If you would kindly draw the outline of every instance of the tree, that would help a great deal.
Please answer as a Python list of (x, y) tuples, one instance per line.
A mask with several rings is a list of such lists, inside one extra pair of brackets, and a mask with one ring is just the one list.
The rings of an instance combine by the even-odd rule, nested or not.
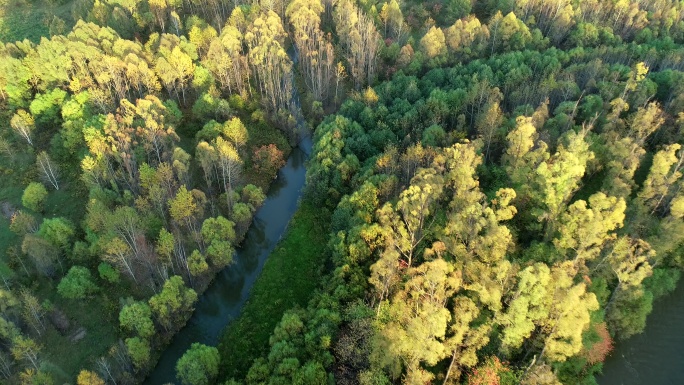
[(220, 356), (217, 348), (208, 346), (198, 343), (193, 343), (190, 348), (178, 361), (176, 365), (176, 372), (183, 385), (207, 385), (213, 382), (218, 374), (220, 362)]
[(232, 195), (233, 190), (236, 186), (241, 175), (243, 162), (240, 158), (238, 153), (234, 146), (229, 142), (220, 137), (217, 137), (214, 143), (218, 157), (218, 161), (220, 173), (220, 178), (223, 187), (226, 194), (228, 207), (232, 207)]
[(610, 159), (606, 165), (608, 175), (604, 181), (603, 187), (609, 195), (625, 198), (628, 198), (636, 184), (633, 180), (634, 175), (646, 151), (629, 137), (625, 137), (618, 140), (608, 140), (608, 150)]
[(446, 169), (445, 186), (453, 192), (447, 213), (447, 223), (440, 235), (440, 239), (445, 246), (445, 250), (456, 258), (462, 266), (464, 283), (468, 289), (476, 293), (481, 305), (486, 306), (496, 313), (500, 310), (505, 280), (512, 264), (505, 258), (507, 252), (513, 245), (513, 237), (508, 227), (500, 223), (512, 218), (517, 212), (516, 207), (509, 204), (517, 196), (513, 189), (500, 189), (497, 193), (497, 199), (490, 204), (479, 187), (479, 182), (476, 178), (476, 169), (482, 162), (482, 157), (476, 154), (474, 146), (470, 143), (458, 144), (446, 149), (444, 156)]
[(207, 263), (204, 255), (198, 250), (194, 250), (188, 258), (187, 262), (189, 271), (191, 275), (195, 277), (199, 276), (203, 274), (207, 271), (209, 267)]
[(401, 40), (405, 32), (408, 28), (405, 23), (401, 8), (397, 0), (392, 0), (383, 4), (380, 13), (380, 17), (383, 22), (385, 28), (384, 35), (390, 37), (396, 40)]
[(26, 207), (35, 212), (41, 212), (43, 209), (43, 204), (48, 193), (44, 186), (40, 183), (36, 182), (31, 182), (26, 188), (22, 196), (22, 204)]
[(101, 278), (110, 283), (118, 283), (120, 280), (120, 276), (119, 272), (114, 269), (110, 264), (103, 262), (98, 265), (98, 271)]
[(77, 378), (77, 385), (105, 385), (105, 381), (101, 378), (95, 373), (87, 370), (81, 370)]
[(506, 312), (497, 315), (497, 322), (503, 326), (502, 347), (503, 352), (510, 352), (521, 347), (525, 340), (529, 338), (539, 323), (549, 316), (549, 301), (548, 292), (552, 277), (550, 269), (544, 263), (537, 263), (526, 268), (518, 273), (518, 285)]
[[(205, 60), (203, 64), (209, 69), (219, 82), (223, 89), (227, 88), (229, 93), (239, 93), (245, 96), (246, 92), (245, 84), (249, 76), (248, 60), (243, 51), (243, 36), (240, 30), (236, 26), (227, 24), (223, 29), (219, 37), (211, 42)], [(242, 11), (237, 7), (232, 13), (236, 15)]]
[(71, 240), (75, 233), (74, 225), (69, 221), (60, 217), (55, 218), (47, 218), (43, 220), (36, 234), (55, 246), (65, 251), (71, 249)]
[(489, 158), (490, 150), (492, 144), (495, 140), (498, 132), (503, 121), (503, 115), (498, 102), (491, 102), (478, 116), (475, 124), (478, 134), (485, 140), (485, 163)]
[(59, 258), (59, 250), (52, 244), (46, 240), (33, 234), (27, 234), (24, 238), (22, 242), (21, 250), (32, 259), (37, 270), (42, 274), (48, 276), (52, 276), (55, 271), (55, 262), (58, 262)]
[(491, 52), (502, 51), (514, 51), (521, 50), (533, 39), (529, 29), (521, 19), (520, 21), (512, 11), (505, 16), (502, 15), (501, 11), (497, 11), (495, 15), (491, 17), (488, 26), (491, 36)]
[(561, 215), (558, 237), (554, 240), (554, 244), (560, 251), (575, 253), (575, 261), (582, 260), (592, 260), (598, 256), (606, 242), (615, 238), (614, 230), (622, 227), (625, 216), (626, 204), (624, 198), (609, 197), (599, 192), (589, 197), (589, 204), (592, 208), (587, 208), (587, 203), (583, 200), (579, 200), (569, 206), (567, 211)]
[(377, 56), (380, 47), (381, 37), (375, 27), (373, 20), (360, 9), (351, 0), (345, 0), (336, 4), (333, 14), (334, 21), (337, 33), (346, 58), (349, 64), (350, 72), (357, 90), (367, 84), (372, 84), (376, 74), (377, 68)]
[(148, 304), (140, 301), (136, 301), (126, 305), (122, 309), (119, 315), (120, 326), (127, 331), (136, 333), (144, 339), (148, 339), (154, 335), (155, 331), (151, 310)]
[(537, 130), (533, 123), (533, 119), (529, 117), (518, 117), (516, 121), (516, 127), (507, 136), (508, 145), (506, 152), (502, 158), (502, 162), (512, 182), (518, 196), (518, 200), (524, 203), (534, 198), (535, 193), (532, 185), (529, 180), (529, 176), (533, 175), (538, 166), (549, 158), (547, 143), (538, 140)]
[(423, 240), (427, 229), (430, 225), (429, 220), (434, 211), (434, 204), (440, 200), (444, 185), (444, 180), (442, 176), (429, 169), (423, 169), (417, 173), (409, 187), (401, 193), (395, 209), (388, 202), (378, 213), (379, 222), (386, 230), (385, 238), (388, 246), (396, 249), (409, 267), (412, 265), (414, 252), (419, 243)]
[(234, 117), (227, 121), (226, 121), (220, 129), (220, 131), (224, 138), (230, 141), (240, 154), (241, 152), (242, 154), (244, 146), (247, 144), (249, 138), (249, 134), (247, 129), (240, 119), (238, 117)]
[(274, 12), (269, 10), (259, 16), (250, 24), (244, 37), (249, 49), (249, 62), (256, 80), (260, 94), (267, 110), (272, 113), (276, 113), (281, 110), (289, 111), (291, 107), (291, 94), (293, 85), (292, 62), (285, 51), (284, 42), (286, 35), (280, 17)]
[(148, 161), (152, 164), (158, 166), (164, 162), (171, 163), (174, 150), (174, 144), (180, 140), (174, 129), (174, 123), (176, 123), (173, 113), (162, 101), (155, 96), (148, 94), (145, 98), (136, 100), (135, 106), (131, 106), (124, 115), (124, 119), (136, 126), (136, 134), (141, 140), (143, 147), (146, 151)]
[(251, 184), (247, 184), (249, 185), (244, 186), (241, 192), (241, 200), (245, 203), (249, 204), (255, 209), (261, 206), (265, 202), (266, 197), (261, 188)]
[(541, 323), (545, 335), (544, 346), (539, 355), (539, 359), (545, 356), (551, 361), (562, 362), (581, 351), (582, 347), (582, 334), (590, 325), (590, 313), (598, 309), (598, 303), (595, 294), (587, 291), (585, 282), (574, 284), (573, 279), (576, 273), (576, 269), (571, 262), (564, 262), (553, 267), (550, 292), (552, 296), (551, 305), (548, 318), (543, 319)]
[(156, 246), (156, 251), (162, 262), (167, 265), (171, 265), (172, 262), (171, 257), (173, 255), (176, 245), (176, 243), (174, 235), (164, 228), (162, 228), (159, 233)]
[(651, 247), (649, 243), (640, 239), (635, 239), (628, 237), (620, 237), (613, 245), (612, 249), (606, 258), (608, 265), (614, 274), (618, 281), (618, 286), (614, 289), (613, 296), (607, 306), (608, 309), (612, 305), (612, 301), (619, 292), (623, 290), (636, 289), (640, 288), (644, 279), (652, 275), (653, 271), (652, 263), (655, 258), (656, 252)]
[(232, 263), (234, 250), (231, 243), (235, 241), (235, 224), (221, 216), (214, 218), (207, 218), (202, 225), (201, 233), (205, 243), (208, 244), (207, 253), (212, 264), (218, 268), (222, 268)]
[(195, 291), (185, 286), (181, 277), (177, 276), (173, 276), (166, 281), (161, 292), (150, 298), (149, 303), (151, 310), (161, 325), (168, 331), (173, 330), (179, 326), (185, 320), (185, 316), (191, 312), (194, 304), (197, 299), (197, 295)]
[(136, 261), (135, 256), (129, 246), (119, 237), (115, 237), (105, 243), (104, 248), (105, 253), (102, 257), (105, 261), (113, 264), (119, 268), (119, 270), (126, 274), (129, 274), (132, 279), (137, 283), (137, 279), (135, 273), (135, 265)]
[(494, 357), (489, 357), (474, 369), (468, 379), (467, 385), (497, 385), (502, 383), (502, 376), (511, 371), (509, 367), (497, 357), (493, 356)]
[(421, 367), (422, 362), (431, 367), (450, 354), (444, 344), (448, 323), (452, 318), (446, 307), (447, 301), (456, 290), (460, 288), (461, 282), (459, 275), (454, 272), (454, 267), (442, 259), (436, 259), (409, 270), (410, 277), (403, 290), (399, 291), (392, 300), (388, 309), (389, 321), (381, 329), (374, 344), (373, 359), (384, 367), (389, 367), (396, 377), (403, 363), (406, 369), (406, 384), (420, 384), (430, 380), (434, 376)]
[[(186, 90), (194, 73), (195, 67), (191, 56), (183, 50), (179, 43), (171, 48), (163, 47), (157, 52), (154, 69), (162, 83), (169, 93), (176, 95), (176, 98), (186, 104)], [(174, 35), (163, 34), (162, 37), (167, 38)], [(170, 41), (176, 41), (171, 38)]]
[(428, 31), (420, 40), (420, 46), (422, 50), (426, 55), (430, 59), (446, 54), (446, 43), (444, 34), (442, 30), (438, 27), (432, 26)]
[(570, 131), (565, 137), (564, 143), (559, 144), (557, 152), (546, 161), (541, 163), (534, 172), (538, 185), (537, 191), (538, 195), (537, 199), (540, 204), (533, 212), (540, 220), (546, 220), (546, 239), (550, 239), (554, 235), (557, 228), (560, 214), (565, 210), (565, 206), (572, 196), (579, 188), (579, 183), (585, 172), (588, 161), (594, 158), (594, 153), (590, 150), (585, 138), (589, 131), (589, 127), (584, 127), (580, 132)]
[(545, 363), (541, 362), (536, 364), (531, 368), (527, 372), (521, 382), (521, 385), (563, 385), (558, 379), (551, 366)]
[(40, 363), (38, 355), (42, 347), (33, 340), (29, 338), (18, 335), (13, 338), (11, 348), (10, 350), (15, 359), (20, 360), (25, 360), (37, 370), (40, 368)]
[(452, 357), (444, 379), (443, 384), (447, 384), (450, 377), (453, 376), (454, 380), (458, 380), (463, 369), (475, 366), (478, 362), (477, 352), (489, 342), (488, 334), (491, 328), (488, 323), (482, 324), (476, 327), (472, 324), (480, 314), (480, 311), (475, 303), (470, 299), (464, 296), (458, 296), (454, 302), (453, 319), (454, 321), (450, 327), (450, 334), (447, 339), (445, 344), (452, 353)]
[(40, 336), (45, 329), (45, 321), (44, 319), (45, 311), (36, 297), (32, 295), (28, 289), (21, 289), (20, 296), (22, 307), (22, 317)]
[[(132, 261), (135, 260), (140, 262), (144, 261), (146, 247), (147, 243), (143, 229), (143, 224), (139, 214), (133, 207), (125, 206), (119, 206), (111, 213), (107, 213), (105, 226), (109, 233), (113, 238), (109, 244), (110, 254), (117, 254), (119, 260), (127, 265), (126, 269), (135, 279), (132, 269)], [(130, 261), (124, 262), (123, 254), (133, 254), (127, 259)]]
[(38, 230), (36, 218), (32, 215), (25, 212), (21, 210), (17, 210), (12, 216), (10, 220), (10, 225), (9, 227), (11, 231), (20, 236), (23, 236), (29, 233), (33, 233)]
[(273, 144), (263, 145), (255, 150), (252, 159), (256, 171), (275, 178), (277, 171), (285, 165), (285, 161), (283, 156), (283, 152)]
[(43, 178), (55, 188), (55, 190), (59, 190), (58, 176), (59, 174), (58, 169), (55, 163), (53, 162), (45, 151), (43, 151), (38, 154), (36, 163), (38, 167), (42, 174)]
[(151, 351), (149, 343), (147, 340), (136, 337), (131, 338), (127, 338), (125, 342), (127, 348), (128, 354), (133, 364), (138, 370), (142, 370), (149, 363)]
[(681, 179), (684, 166), (684, 152), (681, 148), (680, 144), (675, 143), (668, 145), (662, 150), (656, 153), (653, 158), (653, 162), (649, 173), (637, 198), (640, 203), (650, 210), (651, 215), (655, 213), (664, 214), (672, 198), (672, 189), (678, 185), (675, 183)]
[(628, 288), (624, 290), (616, 290), (614, 295), (611, 299), (610, 307), (606, 310), (606, 321), (613, 332), (616, 339), (626, 339), (643, 331), (646, 325), (647, 316), (652, 312), (653, 294), (639, 287), (636, 288)]
[(334, 69), (335, 59), (333, 46), (320, 27), (321, 22), (320, 17), (324, 9), (322, 2), (318, 0), (296, 0), (290, 2), (286, 10), (286, 14), (293, 29), (294, 40), (298, 50), (300, 69), (304, 76), (305, 82), (311, 92), (314, 100), (319, 101), (325, 100), (329, 94), (330, 90), (328, 86), (334, 75)]
[(86, 267), (78, 266), (73, 266), (68, 272), (66, 276), (59, 282), (57, 289), (59, 294), (68, 299), (80, 299), (85, 298), (99, 290), (96, 284), (92, 280), (92, 276), (90, 272)]
[(25, 110), (20, 109), (13, 116), (10, 122), (10, 126), (14, 129), (15, 133), (20, 136), (27, 141), (30, 146), (34, 146), (33, 145), (32, 137), (35, 130), (35, 122), (33, 116)]
[(184, 184), (178, 190), (175, 197), (168, 202), (169, 212), (173, 220), (177, 222), (178, 224), (186, 227), (197, 240), (198, 238), (197, 220), (202, 208), (200, 206), (198, 201), (193, 194), (193, 191), (188, 191)]

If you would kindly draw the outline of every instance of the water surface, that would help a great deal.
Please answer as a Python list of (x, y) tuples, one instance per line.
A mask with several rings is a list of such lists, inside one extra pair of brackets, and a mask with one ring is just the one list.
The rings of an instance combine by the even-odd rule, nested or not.
[(648, 317), (644, 332), (625, 341), (616, 343), (614, 351), (604, 364), (603, 375), (596, 377), (600, 385), (684, 385), (684, 282), (680, 282), (674, 292), (656, 301), (652, 312)]
[(284, 233), (288, 223), (296, 210), (305, 180), (305, 161), (311, 148), (311, 139), (307, 137), (292, 152), (283, 168), (279, 170), (277, 178), (271, 185), (267, 194), (267, 198), (262, 206), (256, 213), (254, 220), (234, 258), (235, 263), (221, 271), (209, 287), (200, 297), (195, 307), (195, 311), (185, 327), (175, 335), (170, 345), (166, 348), (156, 366), (144, 383), (151, 385), (160, 385), (168, 383), (180, 383), (175, 377), (175, 366), (177, 361), (193, 343), (197, 342), (215, 347), (218, 343), (221, 333), (228, 323), (237, 317), (248, 298), (251, 289), (263, 268), (265, 261)]

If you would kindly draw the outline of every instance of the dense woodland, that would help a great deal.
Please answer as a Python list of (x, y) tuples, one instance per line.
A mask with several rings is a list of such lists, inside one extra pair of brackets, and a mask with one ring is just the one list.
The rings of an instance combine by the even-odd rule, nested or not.
[[(614, 342), (642, 331), (654, 300), (674, 289), (684, 263), (684, 71), (684, 4), (675, 1), (591, 0), (274, 1), (178, 0), (40, 2), (0, 4), (0, 36), (18, 38), (0, 45), (0, 378), (10, 384), (129, 384), (142, 382), (171, 338), (187, 321), (197, 300), (219, 270), (229, 266), (274, 176), (293, 146), (312, 129), (314, 142), (302, 205), (325, 217), (327, 243), (315, 258), (320, 270), (318, 289), (301, 298), (299, 306), (250, 323), (275, 326), (268, 342), (247, 352), (239, 350), (228, 332), (218, 348), (195, 343), (175, 366), (183, 385), (226, 384), (592, 384)], [(22, 7), (56, 11), (23, 36), (11, 17)]]

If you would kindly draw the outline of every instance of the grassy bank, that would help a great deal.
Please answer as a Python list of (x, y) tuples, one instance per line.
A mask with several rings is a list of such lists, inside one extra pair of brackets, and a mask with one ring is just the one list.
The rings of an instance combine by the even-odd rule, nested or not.
[(49, 37), (50, 33), (50, 25), (56, 16), (66, 22), (62, 30), (67, 31), (73, 24), (71, 17), (72, 0), (68, 0), (60, 2), (40, 1), (42, 0), (30, 2), (25, 0), (0, 0), (0, 41), (7, 42), (13, 42), (28, 39), (35, 43), (39, 42), (41, 37)]
[(286, 234), (269, 257), (260, 276), (254, 286), (250, 297), (239, 318), (230, 323), (222, 336), (219, 348), (221, 355), (222, 367), (225, 377), (244, 376), (254, 360), (264, 354), (268, 348), (269, 337), (285, 311), (297, 305), (305, 306), (319, 283), (319, 279), (324, 261), (324, 253), (327, 237), (327, 224), (331, 215), (307, 202), (303, 202), (290, 223)]

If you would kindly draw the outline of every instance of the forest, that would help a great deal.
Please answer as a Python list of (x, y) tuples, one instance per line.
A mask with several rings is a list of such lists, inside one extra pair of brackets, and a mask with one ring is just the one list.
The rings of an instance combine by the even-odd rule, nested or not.
[(182, 385), (237, 384), (401, 384), (530, 385), (593, 384), (616, 343), (642, 332), (655, 301), (674, 290), (684, 265), (684, 3), (672, 0), (139, 0), (0, 0), (0, 383), (28, 385), (142, 384), (219, 272), (234, 265), (234, 255), (291, 151), (309, 134), (313, 141), (300, 208), (256, 284), (241, 316), (228, 324), (217, 347), (195, 343), (175, 364), (175, 376)]

